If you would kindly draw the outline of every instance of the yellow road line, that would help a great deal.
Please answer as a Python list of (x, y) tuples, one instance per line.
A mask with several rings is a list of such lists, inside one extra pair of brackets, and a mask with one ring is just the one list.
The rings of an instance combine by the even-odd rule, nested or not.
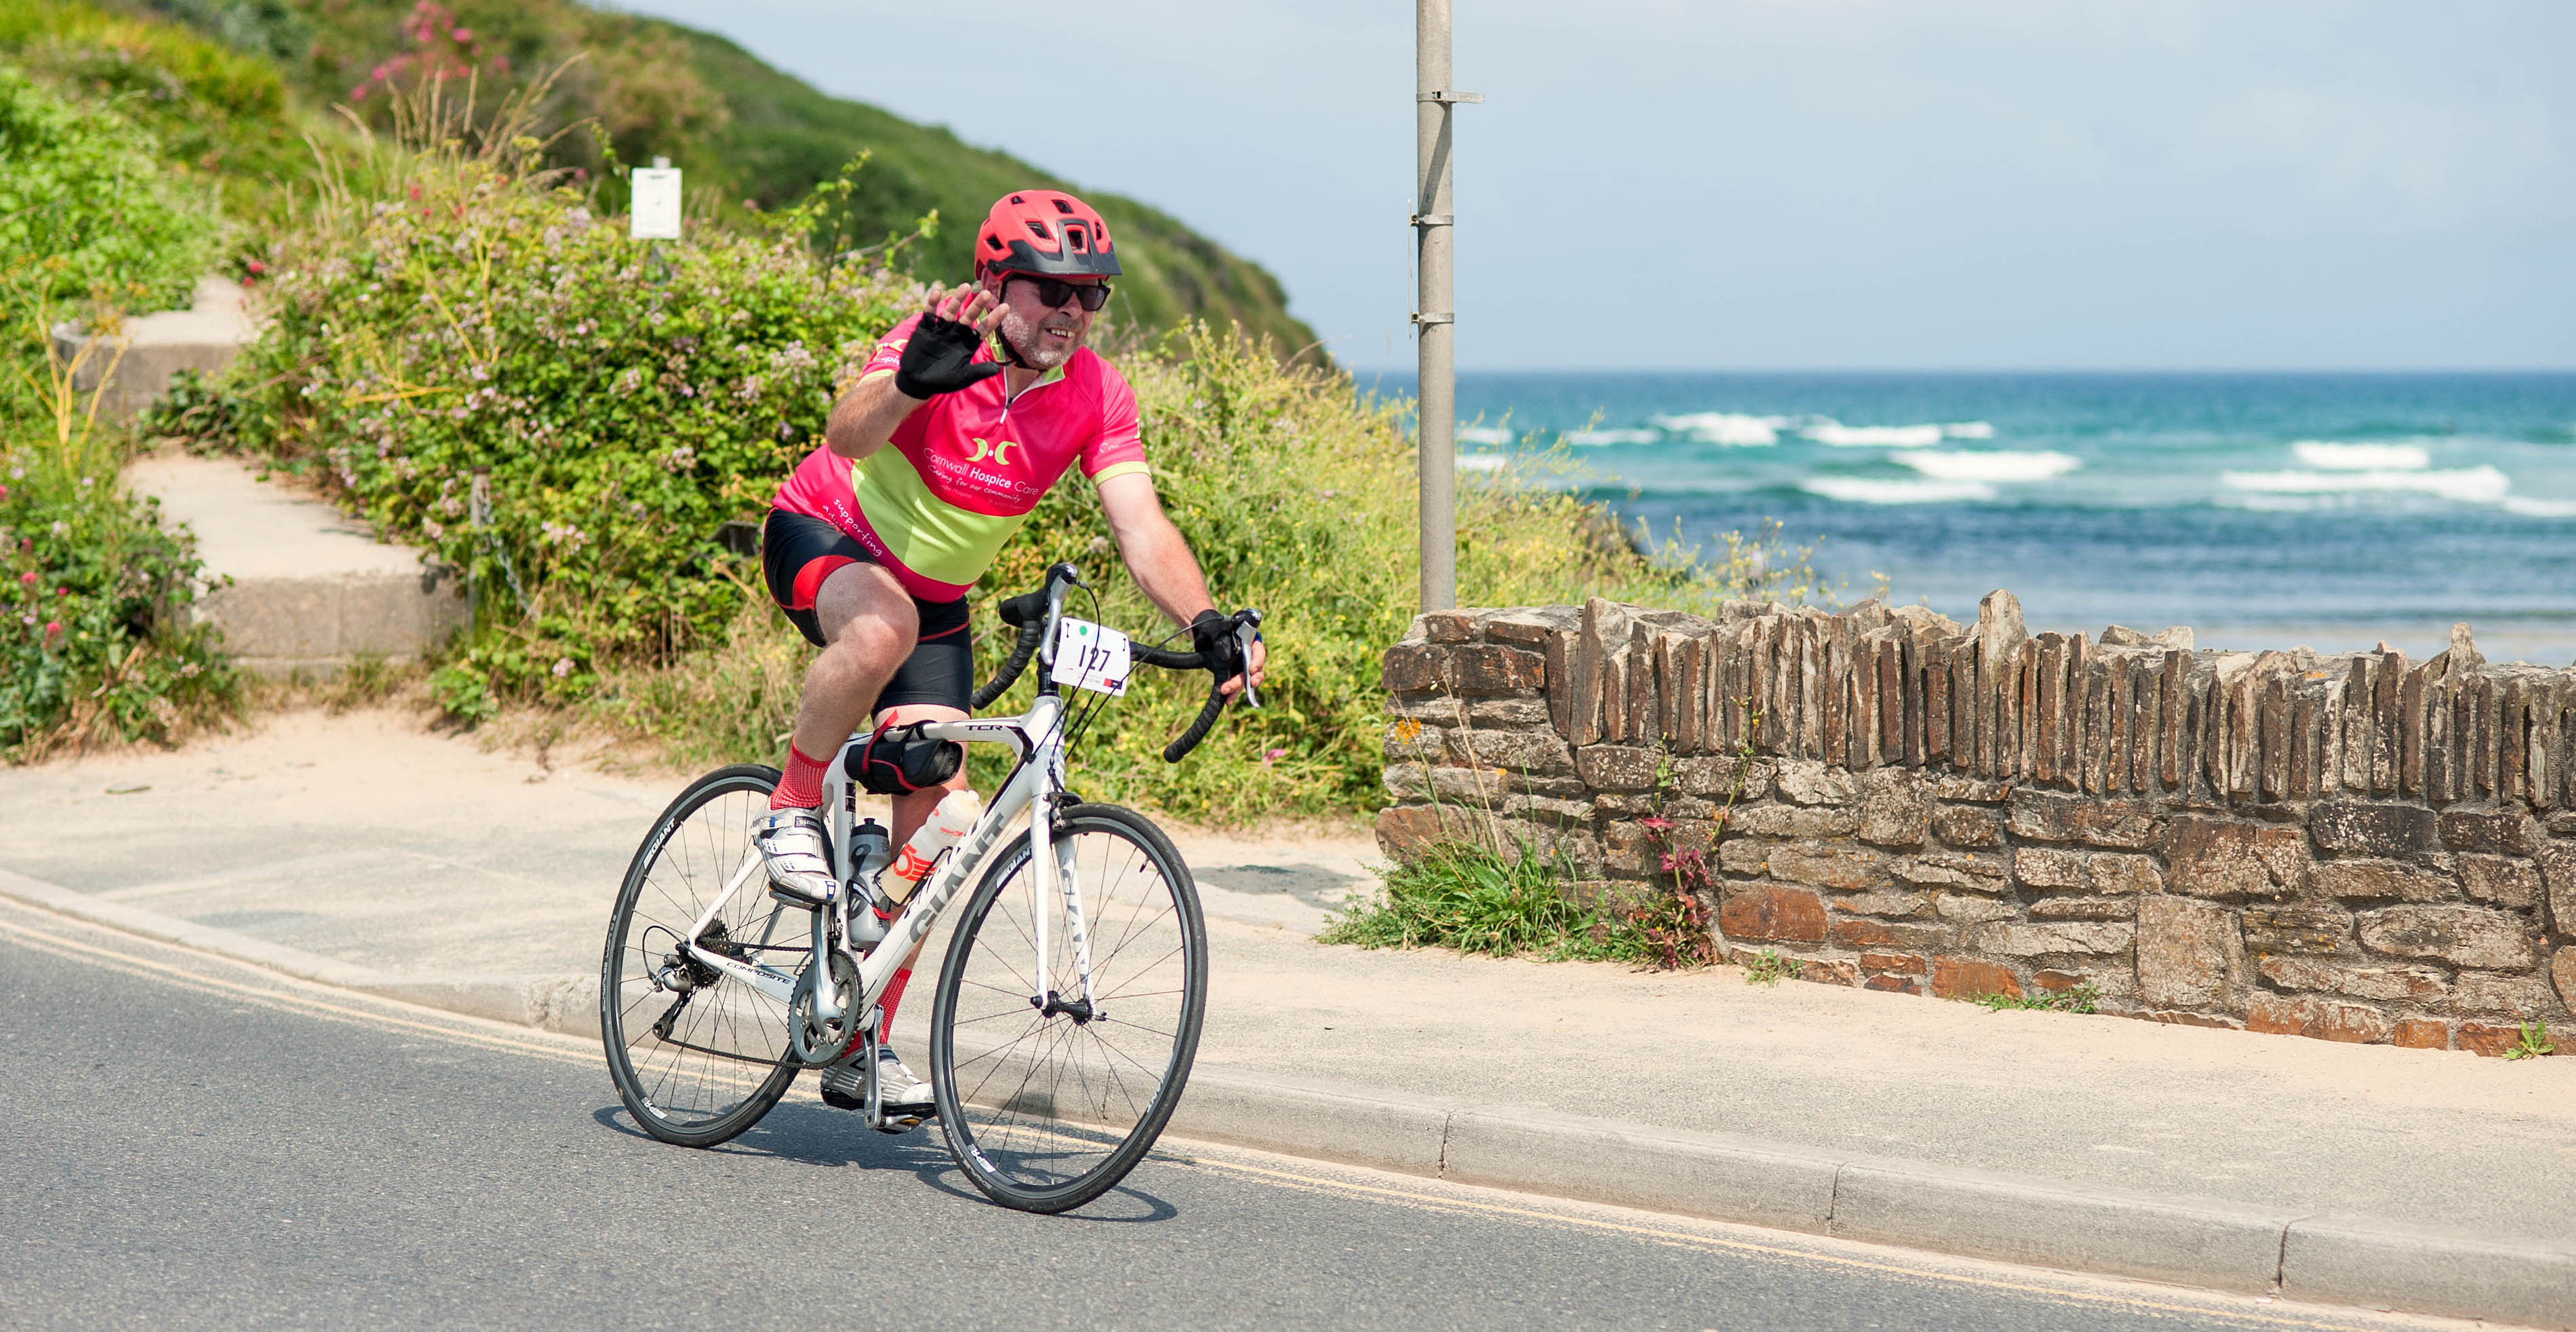
[(0, 930), (28, 946), (62, 958), (93, 964), (130, 975), (160, 980), (204, 993), (217, 994), (277, 1010), (402, 1030), (478, 1047), (535, 1056), (563, 1063), (599, 1067), (600, 1059), (579, 1054), (564, 1047), (412, 1019), (343, 1005), (277, 988), (264, 988), (228, 981), (86, 943), (12, 921), (0, 920)]
[(2373, 1332), (2388, 1325), (2322, 1321), (2312, 1317), (2244, 1311), (2108, 1293), (2097, 1293), (1772, 1245), (1458, 1197), (1449, 1197), (1203, 1157), (1173, 1155), (1162, 1158), (1172, 1164), (1236, 1174), (1303, 1191), (1365, 1197), (1416, 1208), (1462, 1215), (1478, 1215), (1626, 1235), (1674, 1247), (1726, 1251), (2010, 1292), (2055, 1300), (2152, 1312), (2230, 1319), (2256, 1325), (2327, 1330), (2331, 1332)]

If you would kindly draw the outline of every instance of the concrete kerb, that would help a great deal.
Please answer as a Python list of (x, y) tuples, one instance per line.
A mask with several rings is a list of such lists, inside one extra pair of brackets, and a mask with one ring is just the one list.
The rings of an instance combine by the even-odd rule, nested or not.
[[(2095, 1193), (2044, 1181), (1507, 1106), (1491, 1106), (1202, 1064), (1169, 1127), (1175, 1135), (1428, 1177), (1723, 1221), (2061, 1269), (2308, 1300), (2576, 1329), (2576, 1244), (2515, 1237), (2480, 1237), (2367, 1217), (2317, 1217), (2217, 1200)], [(0, 869), (0, 894), (67, 916), (319, 982), (458, 1013), (580, 1036), (597, 1036), (596, 978), (584, 976), (432, 977), (385, 973), (80, 893)]]

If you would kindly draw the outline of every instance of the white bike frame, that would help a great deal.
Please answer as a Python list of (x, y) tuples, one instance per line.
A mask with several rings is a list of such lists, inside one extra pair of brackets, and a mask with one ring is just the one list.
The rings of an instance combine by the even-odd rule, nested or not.
[[(1042, 691), (1028, 712), (1021, 716), (928, 723), (923, 736), (965, 744), (1003, 742), (1015, 746), (1022, 759), (969, 831), (863, 957), (844, 931), (837, 947), (855, 960), (859, 993), (846, 1004), (826, 959), (827, 922), (845, 904), (839, 899), (813, 911), (813, 1016), (819, 1022), (836, 1022), (849, 1013), (865, 1014), (877, 1003), (893, 976), (1024, 810), (1028, 813), (1037, 904), (1059, 894), (1064, 902), (1083, 1001), (1097, 1011), (1080, 876), (1058, 861), (1051, 831), (1064, 786), (1065, 702), (1053, 691)], [(741, 863), (693, 925), (683, 946), (694, 959), (791, 1008), (802, 978), (721, 954), (697, 944), (738, 893), (767, 889), (759, 850), (748, 847)], [(825, 804), (832, 812), (831, 853), (839, 894), (846, 895), (860, 867), (852, 862), (850, 750), (866, 738), (855, 734), (827, 770)], [(1049, 983), (1050, 911), (1034, 908), (1035, 984)], [(1050, 597), (1037, 664), (1042, 682), (1052, 666), (1062, 591)], [(1029, 998), (1041, 1009), (1060, 996), (1043, 989)]]

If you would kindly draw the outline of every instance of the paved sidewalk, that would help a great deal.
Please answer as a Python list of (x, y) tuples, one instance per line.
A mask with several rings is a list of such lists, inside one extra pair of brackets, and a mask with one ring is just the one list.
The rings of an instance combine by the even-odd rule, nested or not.
[[(2008, 1174), (2087, 1191), (2215, 1200), (2302, 1215), (2362, 1216), (2559, 1248), (2576, 1233), (2576, 1058), (2515, 1062), (2049, 1013), (1990, 1013), (1970, 1005), (1812, 985), (1749, 986), (1732, 967), (1689, 975), (1322, 947), (1309, 938), (1341, 891), (1367, 885), (1375, 848), (1355, 835), (1251, 840), (1182, 835), (1210, 913), (1214, 994), (1200, 1060), (1230, 1076), (1312, 1079), (1485, 1107), (1521, 1106), (1835, 1153)], [(0, 771), (0, 869), (85, 895), (381, 972), (413, 976), (592, 976), (614, 886), (642, 832), (681, 782), (558, 769), (417, 730), (410, 718), (360, 712), (338, 719), (303, 713), (191, 750)], [(926, 1018), (927, 1002), (907, 1006), (898, 1039)]]

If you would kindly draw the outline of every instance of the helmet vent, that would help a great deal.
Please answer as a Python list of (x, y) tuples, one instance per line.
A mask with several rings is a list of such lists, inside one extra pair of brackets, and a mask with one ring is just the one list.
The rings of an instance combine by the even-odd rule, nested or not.
[(1061, 197), (1050, 200), (1059, 214), (1071, 216), (1075, 210), (1069, 201)]
[(1052, 233), (1044, 224), (1034, 221), (1028, 221), (1026, 224), (1031, 233), (1039, 239), (1045, 241), (1051, 241), (1055, 239)]
[(1087, 250), (1085, 231), (1079, 225), (1067, 224), (1066, 232), (1071, 248), (1078, 251)]
[(1015, 205), (1025, 203), (1024, 195), (1015, 194), (1010, 197), (1010, 202)]
[(994, 251), (998, 253), (1007, 253), (1007, 249), (998, 236), (987, 235), (984, 242)]

